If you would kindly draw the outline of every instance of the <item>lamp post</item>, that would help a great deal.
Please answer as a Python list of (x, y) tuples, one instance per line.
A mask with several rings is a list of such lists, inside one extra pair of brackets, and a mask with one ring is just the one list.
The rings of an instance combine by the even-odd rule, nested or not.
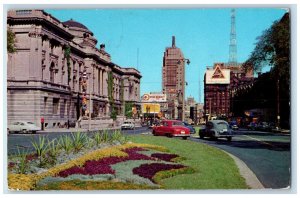
[[(185, 84), (186, 86), (185, 77), (185, 69), (183, 66), (183, 73), (184, 71), (183, 75), (182, 90), (182, 98), (183, 96), (182, 103), (182, 110), (181, 115), (182, 113), (181, 118), (183, 122), (185, 118), (185, 111), (184, 113), (185, 103)], [(188, 66), (190, 64), (190, 60), (185, 58), (181, 58), (183, 59), (179, 59), (177, 63), (180, 64), (181, 62), (185, 63), (186, 62)]]

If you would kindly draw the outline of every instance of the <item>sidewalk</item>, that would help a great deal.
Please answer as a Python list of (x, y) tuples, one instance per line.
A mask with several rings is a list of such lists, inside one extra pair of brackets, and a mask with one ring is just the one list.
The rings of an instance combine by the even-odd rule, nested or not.
[(59, 132), (94, 132), (102, 130), (115, 130), (120, 129), (120, 126), (116, 126), (118, 127), (103, 128), (99, 128), (97, 129), (93, 128), (89, 131), (88, 129), (84, 128), (68, 128), (70, 129), (66, 128), (47, 128), (43, 130), (37, 131), (38, 133), (42, 133)]

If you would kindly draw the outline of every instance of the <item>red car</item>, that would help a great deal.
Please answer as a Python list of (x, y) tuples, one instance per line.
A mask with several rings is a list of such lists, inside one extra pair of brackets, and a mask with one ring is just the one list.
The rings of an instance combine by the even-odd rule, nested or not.
[(184, 127), (184, 125), (181, 121), (175, 120), (165, 120), (161, 121), (160, 125), (156, 126), (153, 127), (153, 132), (152, 130), (153, 135), (167, 136), (170, 137), (183, 137), (181, 138), (186, 139), (190, 136), (190, 132), (188, 128)]

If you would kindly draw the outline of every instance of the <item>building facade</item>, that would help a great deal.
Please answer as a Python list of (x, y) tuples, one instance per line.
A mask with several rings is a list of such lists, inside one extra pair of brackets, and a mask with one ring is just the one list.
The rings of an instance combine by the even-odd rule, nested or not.
[(230, 117), (234, 116), (232, 112), (232, 108), (233, 102), (232, 102), (234, 95), (238, 89), (243, 89), (241, 88), (252, 86), (254, 81), (253, 71), (244, 72), (241, 66), (241, 64), (235, 65), (226, 64), (222, 63), (215, 63), (213, 67), (207, 67), (207, 69), (204, 78), (204, 111), (207, 119), (211, 119), (215, 117)]
[(176, 47), (175, 42), (175, 38), (173, 35), (172, 40), (172, 47), (167, 47), (164, 53), (163, 61), (162, 76), (162, 89), (163, 93), (167, 95), (168, 107), (167, 111), (165, 113), (166, 117), (172, 119), (177, 119), (184, 120), (184, 115), (185, 81), (185, 61), (189, 59), (185, 59), (181, 49)]
[[(62, 22), (42, 10), (13, 10), (8, 12), (7, 23), (7, 28), (15, 34), (15, 44), (16, 52), (8, 54), (7, 73), (7, 110), (8, 122), (19, 120), (32, 121), (40, 126), (42, 118), (47, 128), (64, 126), (69, 121), (76, 121), (81, 116), (85, 116), (90, 113), (93, 119), (109, 118), (113, 106), (120, 115), (123, 107), (122, 104), (123, 100), (133, 102), (139, 106), (140, 92), (140, 80), (141, 76), (140, 72), (133, 68), (123, 68), (112, 62), (111, 57), (105, 50), (105, 45), (101, 44), (99, 48), (96, 47), (97, 41), (93, 34), (86, 26), (73, 20)], [(112, 85), (110, 89), (110, 81)]]

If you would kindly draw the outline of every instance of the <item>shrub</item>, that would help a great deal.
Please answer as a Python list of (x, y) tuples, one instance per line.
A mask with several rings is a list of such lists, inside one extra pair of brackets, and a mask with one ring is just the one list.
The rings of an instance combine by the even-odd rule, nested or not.
[(17, 173), (20, 174), (24, 174), (26, 173), (28, 169), (27, 152), (23, 150), (20, 150), (19, 147), (17, 147), (18, 155), (19, 160), (16, 167), (17, 169)]
[(76, 133), (71, 133), (73, 148), (76, 153), (80, 151), (85, 145), (87, 141), (87, 137), (86, 134), (80, 133), (82, 132), (78, 132)]
[(39, 159), (39, 166), (43, 166), (42, 158), (48, 146), (49, 145), (45, 144), (45, 137), (43, 136), (39, 136), (39, 137), (38, 141), (34, 141), (36, 140), (31, 141), (32, 144), (36, 151), (36, 153)]
[(59, 140), (59, 144), (63, 150), (64, 149), (68, 154), (72, 149), (73, 145), (72, 144), (72, 140), (69, 136), (65, 135), (64, 136), (60, 136)]
[(102, 140), (101, 132), (99, 131), (97, 132), (93, 135), (93, 139), (98, 147), (99, 144), (101, 144)]

